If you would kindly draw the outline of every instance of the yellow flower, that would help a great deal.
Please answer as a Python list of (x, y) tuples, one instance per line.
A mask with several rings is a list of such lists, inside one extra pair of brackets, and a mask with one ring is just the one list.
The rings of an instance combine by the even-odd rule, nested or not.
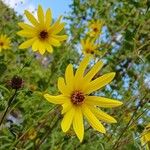
[(63, 108), (61, 113), (64, 114), (63, 121), (62, 119), (61, 125), (63, 132), (67, 132), (73, 124), (73, 128), (76, 134), (80, 141), (81, 142), (82, 142), (84, 134), (83, 115), (87, 119), (91, 126), (96, 130), (102, 133), (106, 132), (104, 127), (99, 120), (110, 123), (116, 123), (116, 120), (112, 117), (107, 114), (97, 107), (98, 106), (105, 108), (110, 107), (116, 107), (122, 105), (122, 102), (117, 101), (102, 97), (95, 96), (89, 95), (93, 92), (101, 88), (110, 82), (111, 82), (115, 75), (114, 71), (113, 73), (108, 73), (94, 80), (92, 80), (92, 79), (97, 72), (102, 68), (103, 64), (101, 61), (97, 62), (91, 69), (87, 74), (85, 74), (85, 70), (89, 63), (90, 59), (89, 55), (82, 60), (74, 76), (73, 67), (72, 63), (68, 65), (65, 72), (65, 79), (61, 77), (58, 80), (58, 88), (61, 93), (61, 94), (57, 96), (53, 96), (48, 94), (43, 95), (49, 102), (62, 105), (62, 109)]
[(99, 20), (95, 21), (91, 21), (93, 22), (89, 23), (89, 30), (90, 28), (89, 35), (92, 37), (97, 38), (101, 33), (102, 28), (103, 24), (103, 22)]
[(81, 40), (82, 51), (85, 55), (89, 54), (87, 55), (91, 54), (92, 55), (96, 54), (100, 54), (99, 49), (98, 51), (99, 45), (100, 44), (95, 44), (95, 39), (86, 38), (88, 39), (84, 40)]
[(2, 49), (9, 49), (10, 47), (10, 38), (7, 37), (7, 35), (0, 35), (0, 53)]
[(147, 150), (149, 150), (150, 148), (150, 122), (145, 128), (141, 136), (141, 141), (142, 145), (145, 145)]
[(61, 43), (60, 42), (65, 40), (67, 39), (67, 35), (56, 35), (63, 30), (65, 23), (60, 23), (62, 17), (60, 16), (58, 20), (53, 24), (51, 26), (52, 20), (52, 14), (50, 9), (47, 10), (45, 16), (42, 8), (39, 4), (37, 13), (38, 19), (38, 20), (29, 12), (26, 10), (25, 9), (25, 14), (27, 18), (31, 23), (33, 25), (31, 25), (21, 22), (18, 25), (23, 29), (16, 34), (20, 35), (20, 36), (28, 38), (28, 40), (22, 43), (19, 48), (21, 49), (28, 48), (31, 46), (32, 46), (33, 51), (39, 51), (41, 55), (42, 54), (44, 54), (46, 50), (47, 51), (51, 53), (53, 52), (53, 47), (51, 46), (56, 46), (56, 47), (60, 46)]
[(28, 132), (28, 138), (32, 140), (36, 138), (37, 134), (36, 130), (33, 128), (31, 128)]

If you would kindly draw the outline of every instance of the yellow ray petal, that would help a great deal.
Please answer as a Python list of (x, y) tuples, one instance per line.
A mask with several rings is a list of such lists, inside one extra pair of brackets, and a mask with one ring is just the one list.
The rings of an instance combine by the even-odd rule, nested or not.
[(59, 41), (63, 41), (67, 39), (69, 37), (66, 35), (51, 35), (51, 37), (57, 39)]
[(64, 78), (60, 77), (58, 79), (58, 88), (61, 93), (67, 96), (70, 96), (70, 91), (67, 87), (65, 83)]
[(22, 30), (16, 33), (19, 35), (25, 37), (31, 37), (29, 38), (34, 37), (36, 36), (36, 35), (34, 31), (30, 32), (25, 30)]
[(67, 112), (64, 116), (61, 123), (61, 127), (63, 131), (63, 132), (67, 132), (69, 129), (72, 123), (74, 117), (75, 111), (75, 110), (72, 106), (72, 109)]
[(27, 30), (32, 31), (36, 29), (32, 26), (22, 22), (19, 22), (18, 25), (25, 30)]
[(103, 64), (103, 63), (104, 62), (100, 61), (96, 63), (89, 72), (85, 75), (84, 80), (86, 80), (88, 83), (94, 76), (94, 74), (95, 76), (97, 72), (102, 68)]
[(30, 39), (22, 43), (19, 47), (19, 49), (22, 49), (29, 48), (33, 43), (36, 39), (37, 38), (34, 38)]
[(49, 43), (52, 45), (57, 47), (60, 46), (60, 43), (57, 39), (53, 38), (49, 38)]
[(67, 102), (68, 101), (70, 100), (68, 98), (63, 96), (64, 95), (53, 96), (49, 94), (44, 94), (44, 98), (50, 102), (56, 104), (62, 104)]
[(32, 14), (26, 10), (25, 9), (25, 14), (27, 18), (34, 26), (38, 26), (39, 23), (38, 22)]
[(86, 84), (83, 79), (84, 74), (85, 70), (87, 67), (91, 57), (89, 56), (91, 55), (87, 55), (87, 56), (83, 58), (83, 59), (79, 65), (79, 66), (75, 74), (75, 79), (74, 80), (79, 82), (74, 82), (74, 86), (75, 90), (83, 90), (84, 85)]
[(57, 21), (53, 24), (49, 30), (50, 33), (54, 31), (55, 29), (56, 28), (57, 28), (60, 23), (60, 22), (62, 18), (62, 16), (60, 16)]
[(53, 51), (53, 47), (49, 44), (47, 44), (46, 49), (49, 53), (52, 53)]
[(33, 44), (32, 45), (32, 49), (33, 51), (37, 51), (38, 49), (38, 40), (35, 40)]
[(50, 7), (46, 12), (45, 19), (46, 17), (45, 24), (47, 28), (49, 28), (51, 24), (52, 20), (52, 13), (50, 9)]
[(65, 78), (67, 87), (71, 90), (75, 89), (74, 88), (74, 84), (73, 86), (74, 82), (74, 79), (73, 66), (72, 64), (69, 64), (66, 69), (65, 74)]
[(76, 134), (80, 141), (81, 142), (82, 142), (84, 135), (84, 130), (83, 119), (83, 115), (80, 107), (76, 107), (75, 109), (75, 113), (73, 121), (73, 127)]
[(106, 108), (117, 107), (123, 104), (122, 102), (115, 100), (107, 98), (94, 96), (87, 96), (85, 100), (85, 104), (86, 103), (90, 105), (93, 105), (102, 107)]
[(56, 34), (63, 30), (63, 29), (65, 25), (65, 23), (60, 23), (62, 24), (56, 25), (58, 26), (54, 28), (56, 29), (50, 32), (53, 34)]
[(42, 8), (40, 4), (38, 7), (38, 10), (37, 12), (39, 23), (44, 24), (44, 13)]
[(75, 79), (78, 79), (83, 78), (84, 73), (87, 66), (90, 60), (90, 56), (89, 55), (85, 57), (84, 57), (79, 66), (77, 70), (75, 75)]
[(117, 123), (116, 119), (107, 114), (101, 110), (92, 106), (89, 107), (90, 109), (93, 113), (94, 115), (95, 113), (95, 115), (99, 120), (109, 123)]
[(88, 94), (92, 93), (92, 92), (97, 90), (111, 82), (115, 76), (115, 74), (113, 71), (112, 73), (108, 73), (98, 78), (93, 81), (91, 81), (88, 85), (85, 90), (86, 94)]
[(70, 98), (67, 102), (62, 105), (63, 108), (61, 112), (63, 114), (69, 111), (73, 106), (70, 100)]
[(38, 44), (39, 49), (38, 47), (38, 49), (41, 55), (43, 55), (45, 53), (46, 49), (46, 47), (45, 42), (39, 41)]
[(91, 126), (96, 130), (102, 133), (105, 133), (106, 131), (104, 127), (100, 122), (90, 110), (87, 106), (88, 105), (83, 104), (85, 105), (82, 105), (82, 111), (84, 115), (87, 119)]

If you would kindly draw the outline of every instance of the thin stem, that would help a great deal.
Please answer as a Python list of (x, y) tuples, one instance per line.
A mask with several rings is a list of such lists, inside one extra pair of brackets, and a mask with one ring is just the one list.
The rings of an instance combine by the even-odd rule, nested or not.
[(35, 120), (35, 123), (31, 125), (30, 126), (17, 140), (12, 144), (11, 148), (13, 148), (17, 146), (19, 142), (27, 133), (33, 126), (39, 122), (41, 121), (39, 120), (41, 120), (46, 116), (47, 118), (47, 114), (48, 116), (50, 111), (51, 113), (51, 109), (52, 110), (57, 106), (55, 106), (53, 107), (42, 115), (36, 122)]
[(60, 119), (60, 113), (56, 121), (53, 125), (45, 135), (41, 140), (39, 144), (36, 145), (36, 148), (39, 149), (40, 149), (40, 147), (46, 139), (50, 134), (52, 131), (56, 126)]
[(27, 64), (31, 64), (32, 60), (33, 62), (34, 56), (33, 56), (29, 59), (31, 60), (28, 60), (24, 63), (22, 67), (19, 71), (20, 74), (24, 68), (25, 68)]
[[(112, 150), (113, 149), (117, 148), (118, 144), (119, 144), (120, 140), (130, 125), (130, 124), (135, 116), (137, 112), (139, 109), (139, 107), (143, 107), (145, 103), (144, 104), (140, 103), (135, 110), (132, 116), (126, 126), (122, 131), (119, 137), (116, 141), (114, 145), (112, 146)], [(144, 98), (145, 98), (146, 94), (145, 94), (141, 101), (141, 103)]]
[(15, 98), (15, 97), (17, 94), (17, 88), (14, 93), (10, 98), (8, 102), (7, 106), (3, 115), (0, 122), (0, 127), (3, 122), (5, 118), (10, 107), (12, 103)]

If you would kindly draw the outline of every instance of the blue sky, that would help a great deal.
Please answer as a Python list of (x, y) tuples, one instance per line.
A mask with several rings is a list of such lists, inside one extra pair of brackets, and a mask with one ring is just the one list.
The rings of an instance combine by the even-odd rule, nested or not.
[(6, 4), (15, 9), (19, 14), (23, 14), (24, 10), (27, 9), (30, 11), (34, 11), (37, 8), (38, 4), (42, 5), (45, 11), (47, 8), (51, 8), (51, 9), (53, 13), (53, 17), (56, 18), (61, 15), (65, 15), (65, 12), (69, 12), (69, 3), (70, 5), (72, 0), (3, 0)]

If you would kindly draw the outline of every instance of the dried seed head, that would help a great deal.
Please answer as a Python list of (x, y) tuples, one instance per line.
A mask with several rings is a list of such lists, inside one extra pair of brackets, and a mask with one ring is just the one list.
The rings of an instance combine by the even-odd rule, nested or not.
[(23, 85), (23, 81), (21, 77), (14, 75), (16, 76), (13, 76), (12, 80), (11, 78), (10, 86), (14, 89), (20, 89)]

